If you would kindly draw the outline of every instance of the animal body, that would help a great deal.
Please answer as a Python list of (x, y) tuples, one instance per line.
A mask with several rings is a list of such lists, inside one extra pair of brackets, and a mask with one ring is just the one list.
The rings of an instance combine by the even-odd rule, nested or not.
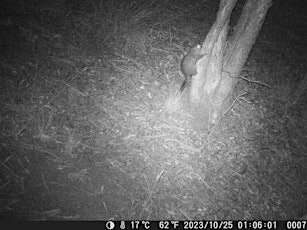
[(197, 74), (197, 69), (196, 64), (197, 60), (198, 60), (204, 56), (201, 52), (201, 47), (202, 46), (198, 45), (194, 47), (190, 49), (190, 50), (184, 57), (181, 63), (181, 70), (185, 77), (185, 79), (180, 88), (180, 92), (182, 92), (186, 86), (188, 81), (189, 81), (192, 76)]

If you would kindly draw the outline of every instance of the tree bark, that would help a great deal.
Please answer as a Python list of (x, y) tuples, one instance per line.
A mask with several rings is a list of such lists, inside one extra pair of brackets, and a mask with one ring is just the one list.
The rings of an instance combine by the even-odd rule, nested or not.
[(235, 27), (233, 35), (227, 39), (228, 34), (230, 17), (237, 0), (221, 0), (219, 10), (216, 21), (211, 28), (203, 44), (202, 50), (205, 56), (197, 62), (198, 75), (193, 76), (190, 93), (190, 102), (198, 107), (201, 106), (203, 111), (207, 112), (210, 124), (215, 124), (223, 113), (227, 108), (229, 104), (233, 90), (243, 67), (255, 42), (263, 24), (266, 15), (268, 10), (272, 4), (272, 0), (248, 0), (246, 1), (241, 15)]

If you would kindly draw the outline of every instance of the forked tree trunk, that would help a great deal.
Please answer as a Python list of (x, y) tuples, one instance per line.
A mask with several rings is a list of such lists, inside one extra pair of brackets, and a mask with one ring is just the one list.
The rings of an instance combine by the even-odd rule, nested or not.
[(247, 0), (245, 4), (241, 15), (235, 27), (233, 35), (227, 38), (231, 13), (237, 1), (238, 0), (221, 0), (216, 20), (209, 32), (203, 44), (202, 50), (205, 56), (197, 62), (197, 66), (198, 74), (193, 77), (190, 92), (190, 100), (193, 105), (201, 106), (201, 110), (206, 112), (210, 124), (215, 124), (223, 113), (227, 110), (235, 84), (242, 69), (245, 64), (251, 49), (254, 44), (263, 24), (266, 14), (272, 4), (272, 0)]

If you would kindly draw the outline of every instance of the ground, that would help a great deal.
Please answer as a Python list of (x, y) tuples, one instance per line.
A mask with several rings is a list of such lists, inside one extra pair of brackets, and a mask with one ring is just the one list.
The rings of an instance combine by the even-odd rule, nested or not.
[[(239, 80), (233, 98), (241, 94), (210, 132), (194, 115), (186, 102), (187, 94), (175, 94), (184, 79), (180, 71), (180, 61), (187, 47), (202, 42), (214, 21), (218, 6), (217, 1), (174, 1), (104, 1), (100, 0), (84, 6), (81, 1), (32, 1), (26, 6), (16, 9), (9, 5), (2, 14), (0, 52), (1, 92), (0, 213), (1, 219), (58, 220), (118, 220), (133, 219), (160, 220), (229, 219), (233, 220), (248, 219), (282, 220), (299, 218), (307, 213), (307, 159), (306, 122), (307, 110), (306, 39), (306, 17), (301, 4), (277, 2), (271, 9), (244, 69), (251, 81)], [(234, 14), (239, 15), (240, 9), (239, 5)]]

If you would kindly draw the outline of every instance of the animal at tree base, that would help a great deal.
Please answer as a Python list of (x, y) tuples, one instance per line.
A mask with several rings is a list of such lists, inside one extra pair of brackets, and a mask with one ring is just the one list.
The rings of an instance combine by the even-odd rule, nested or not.
[(201, 58), (205, 55), (201, 53), (201, 48), (203, 48), (199, 45), (198, 45), (194, 47), (190, 49), (190, 50), (184, 57), (181, 63), (181, 70), (185, 77), (185, 79), (180, 88), (180, 92), (182, 92), (186, 86), (188, 82), (192, 76), (197, 74), (197, 69), (196, 64), (197, 60), (201, 59)]

